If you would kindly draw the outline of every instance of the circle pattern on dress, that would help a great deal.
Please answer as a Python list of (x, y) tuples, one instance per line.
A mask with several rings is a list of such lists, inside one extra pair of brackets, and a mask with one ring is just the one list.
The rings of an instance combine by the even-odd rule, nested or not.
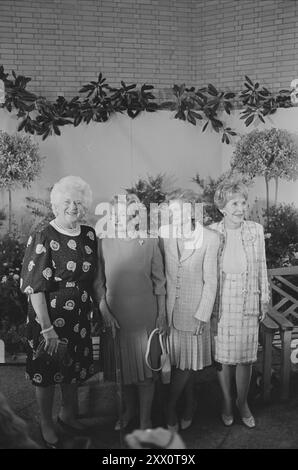
[(75, 306), (75, 302), (73, 300), (69, 300), (67, 301), (66, 301), (64, 306), (62, 307), (66, 310), (70, 310), (69, 311), (73, 310)]
[(48, 280), (52, 277), (52, 269), (48, 267), (45, 269), (44, 269), (42, 273), (44, 277)]
[(56, 320), (55, 318), (54, 324), (56, 327), (61, 328), (65, 326), (65, 320), (62, 318), (57, 318)]
[(90, 240), (94, 241), (95, 240), (94, 233), (91, 231), (90, 230), (87, 234), (87, 235), (90, 239)]
[(91, 264), (91, 263), (86, 261), (83, 263), (82, 270), (83, 268), (83, 272), (88, 272), (90, 268)]
[(70, 249), (75, 250), (76, 250), (77, 246), (77, 244), (75, 240), (72, 239), (68, 241), (67, 245)]
[(72, 271), (74, 272), (76, 269), (76, 263), (73, 261), (68, 261), (67, 264), (67, 270)]
[(35, 374), (34, 375), (32, 380), (37, 383), (40, 384), (42, 381), (42, 375), (37, 373)]
[(46, 249), (44, 245), (42, 244), (37, 244), (36, 247), (36, 254), (42, 254), (44, 251), (46, 254)]
[(51, 240), (50, 245), (50, 246), (53, 251), (58, 251), (60, 247), (60, 245), (57, 241), (53, 240)]

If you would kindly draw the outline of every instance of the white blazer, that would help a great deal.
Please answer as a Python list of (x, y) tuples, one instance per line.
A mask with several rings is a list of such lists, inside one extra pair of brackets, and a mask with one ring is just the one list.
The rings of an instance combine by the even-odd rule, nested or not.
[[(167, 284), (167, 312), (169, 325), (173, 325), (176, 329), (187, 332), (194, 331), (197, 324), (196, 320), (200, 320), (205, 322), (209, 321), (212, 311), (217, 289), (217, 258), (220, 241), (220, 237), (216, 232), (200, 226), (200, 231), (196, 230), (194, 238), (194, 244), (191, 245), (187, 242), (179, 260), (176, 238), (161, 238), (161, 248), (164, 255)], [(175, 312), (173, 310), (176, 302)]]

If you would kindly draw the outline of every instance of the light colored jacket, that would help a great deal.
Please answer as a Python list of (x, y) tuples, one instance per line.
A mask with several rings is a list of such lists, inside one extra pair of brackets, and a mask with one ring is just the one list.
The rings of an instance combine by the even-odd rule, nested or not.
[(217, 255), (221, 238), (214, 232), (206, 228), (201, 228), (202, 232), (198, 245), (192, 248), (188, 248), (184, 249), (179, 260), (177, 245), (177, 239), (173, 238), (165, 238), (161, 239), (161, 245), (165, 260), (165, 268), (167, 283), (167, 312), (169, 325), (173, 325), (178, 330), (186, 332), (194, 331), (197, 324), (196, 320), (200, 320), (205, 322), (209, 321), (212, 311), (217, 289)]
[[(252, 221), (244, 221), (241, 225), (241, 234), (242, 242), (246, 258), (245, 286), (243, 291), (244, 301), (242, 314), (247, 315), (258, 316), (260, 312), (260, 304), (266, 305), (269, 301), (269, 291), (267, 273), (265, 248), (264, 233), (262, 225)], [(221, 239), (221, 243), (219, 251), (219, 276), (218, 291), (213, 314), (219, 320), (221, 316), (222, 286), (224, 281), (224, 273), (222, 267), (225, 247), (226, 235), (224, 220), (210, 225), (209, 228), (219, 232)]]

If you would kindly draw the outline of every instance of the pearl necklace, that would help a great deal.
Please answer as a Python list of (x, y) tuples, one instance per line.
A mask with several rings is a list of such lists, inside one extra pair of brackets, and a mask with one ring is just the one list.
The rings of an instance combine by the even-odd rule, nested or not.
[(62, 226), (56, 222), (56, 220), (55, 218), (52, 222), (54, 225), (58, 230), (58, 231), (70, 234), (71, 235), (76, 235), (80, 233), (80, 227), (79, 223), (75, 228), (66, 228)]

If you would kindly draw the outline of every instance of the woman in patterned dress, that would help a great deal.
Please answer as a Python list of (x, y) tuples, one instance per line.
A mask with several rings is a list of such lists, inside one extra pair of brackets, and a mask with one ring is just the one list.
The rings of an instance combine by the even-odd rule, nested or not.
[[(136, 414), (139, 414), (139, 428), (144, 429), (152, 427), (151, 416), (151, 410), (155, 387), (154, 383), (155, 375), (145, 362), (145, 355), (149, 335), (154, 328), (159, 327), (163, 332), (166, 328), (165, 297), (165, 280), (163, 262), (157, 239), (148, 238), (146, 233), (142, 234), (139, 228), (134, 232), (133, 227), (129, 231), (129, 224), (134, 222), (137, 227), (138, 215), (132, 218), (132, 213), (140, 202), (136, 195), (131, 194), (126, 196), (126, 202), (122, 203), (116, 196), (112, 202), (116, 215), (116, 226), (117, 230), (115, 237), (99, 239), (98, 244), (98, 271), (94, 287), (105, 325), (112, 328), (113, 334), (117, 330), (120, 348), (121, 369), (124, 385), (124, 398), (125, 410), (122, 421), (123, 427), (127, 427)], [(150, 361), (153, 368), (157, 368), (159, 353), (156, 336), (150, 350)], [(127, 221), (127, 228), (120, 214), (121, 210)], [(115, 424), (115, 430), (120, 430), (120, 421)], [(122, 231), (125, 237), (118, 237)]]
[[(173, 370), (166, 411), (167, 425), (169, 429), (177, 431), (179, 427), (177, 412), (178, 400), (185, 394), (184, 404), (180, 424), (182, 430), (187, 429), (192, 423), (194, 400), (192, 386), (193, 371), (197, 371), (212, 364), (211, 353), (210, 319), (216, 294), (217, 284), (217, 254), (219, 246), (219, 238), (216, 233), (202, 226), (199, 220), (195, 221), (194, 214), (187, 212), (187, 203), (194, 210), (198, 197), (192, 190), (176, 190), (168, 196), (169, 206), (172, 219), (170, 226), (161, 227), (161, 243), (163, 247), (167, 285), (167, 314), (170, 331), (169, 337), (170, 353)], [(192, 233), (187, 233), (187, 228), (191, 229)]]
[(259, 321), (263, 320), (268, 309), (269, 294), (267, 276), (265, 248), (263, 227), (258, 223), (244, 220), (248, 197), (247, 188), (241, 182), (225, 180), (218, 187), (215, 194), (215, 203), (224, 216), (223, 220), (210, 226), (221, 234), (222, 242), (219, 254), (219, 295), (214, 309), (215, 327), (214, 345), (219, 381), (223, 395), (223, 404), (221, 416), (223, 422), (227, 427), (233, 424), (233, 411), (231, 384), (231, 366), (235, 366), (236, 374), (237, 398), (236, 402), (243, 424), (250, 428), (255, 427), (255, 420), (249, 408), (247, 401), (252, 369), (252, 364), (257, 358)]
[[(27, 333), (29, 348), (27, 363), (27, 373), (36, 389), (36, 394), (41, 416), (41, 430), (45, 445), (49, 448), (58, 448), (59, 444), (56, 433), (52, 413), (55, 384), (60, 384), (62, 392), (62, 404), (58, 418), (60, 425), (70, 432), (80, 431), (80, 427), (75, 418), (75, 413), (77, 392), (76, 388), (78, 383), (85, 380), (93, 374), (92, 355), (92, 344), (90, 334), (91, 289), (97, 262), (97, 247), (95, 233), (91, 227), (79, 224), (91, 204), (92, 194), (89, 186), (80, 177), (68, 176), (55, 183), (51, 193), (51, 203), (55, 218), (43, 229), (34, 233), (29, 237), (22, 267), (21, 280), (21, 290), (29, 296), (29, 307)], [(63, 364), (56, 360), (47, 360), (37, 354), (37, 348), (43, 338), (45, 342), (45, 349), (50, 356), (56, 353), (60, 339), (67, 343), (67, 354)]]

